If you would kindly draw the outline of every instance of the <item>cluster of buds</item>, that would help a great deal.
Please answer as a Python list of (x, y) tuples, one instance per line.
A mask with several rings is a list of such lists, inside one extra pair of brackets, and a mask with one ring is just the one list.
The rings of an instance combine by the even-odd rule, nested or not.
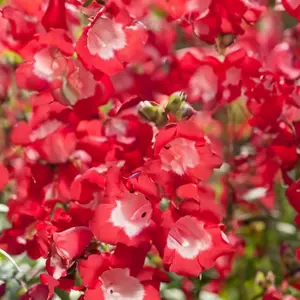
[(166, 106), (165, 107), (155, 102), (146, 101), (140, 102), (139, 109), (138, 108), (139, 113), (146, 121), (154, 123), (158, 127), (164, 126), (168, 123), (169, 119), (168, 115), (170, 114), (174, 116), (178, 120), (188, 119), (196, 113), (192, 106), (187, 102), (187, 94), (183, 92), (175, 92), (170, 96)]

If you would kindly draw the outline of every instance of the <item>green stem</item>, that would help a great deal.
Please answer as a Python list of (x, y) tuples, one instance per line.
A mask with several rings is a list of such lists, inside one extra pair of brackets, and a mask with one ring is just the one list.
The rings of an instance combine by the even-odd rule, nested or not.
[(55, 289), (55, 294), (60, 297), (61, 300), (70, 300), (70, 296), (69, 293), (64, 291), (60, 289)]
[(6, 252), (0, 248), (0, 253), (6, 257), (14, 266), (18, 271), (19, 272), (21, 272), (21, 270), (17, 264), (11, 256)]

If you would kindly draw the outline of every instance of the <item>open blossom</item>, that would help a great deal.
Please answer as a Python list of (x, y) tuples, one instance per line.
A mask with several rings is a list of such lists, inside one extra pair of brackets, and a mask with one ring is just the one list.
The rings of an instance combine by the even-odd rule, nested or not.
[[(300, 249), (297, 245), (297, 231), (300, 227), (300, 43), (300, 0), (30, 0), (0, 0), (0, 193), (0, 220), (0, 252), (4, 255), (0, 267), (0, 297), (9, 298), (18, 294), (22, 300), (49, 300), (58, 296), (67, 297), (75, 292), (78, 300), (116, 300), (203, 299), (207, 297), (263, 299), (295, 300), (300, 289)], [(23, 256), (30, 258), (30, 266), (37, 262), (32, 271), (24, 270)], [(258, 267), (268, 275), (254, 277)], [(280, 269), (273, 263), (280, 252)], [(291, 241), (297, 250), (286, 246), (285, 240)], [(23, 272), (16, 276), (10, 264)]]
[(83, 251), (89, 244), (92, 238), (92, 234), (88, 228), (82, 227), (74, 227), (62, 232), (56, 233), (53, 234), (53, 239), (57, 252), (62, 258), (70, 260), (81, 254)]
[(138, 22), (133, 22), (128, 24), (116, 21), (118, 19), (112, 19), (100, 13), (95, 18), (90, 25), (86, 27), (80, 39), (77, 43), (77, 52), (80, 58), (89, 70), (94, 68), (103, 72), (109, 75), (112, 75), (122, 70), (126, 64), (136, 59), (142, 52), (142, 48), (147, 39), (146, 29), (145, 29), (144, 25)]
[[(234, 252), (234, 251), (226, 235), (222, 230), (223, 225), (217, 223), (212, 219), (201, 219), (201, 214), (192, 210), (192, 215), (179, 215), (175, 210), (174, 215), (170, 215), (167, 211), (163, 215), (163, 226), (165, 234), (165, 240), (161, 240), (163, 237), (157, 237), (156, 240), (158, 247), (163, 254), (163, 263), (171, 272), (175, 272), (182, 275), (197, 276), (204, 270), (213, 266), (218, 257)], [(208, 213), (206, 217), (210, 217)]]
[(129, 269), (114, 269), (103, 272), (99, 279), (101, 283), (101, 289), (91, 292), (89, 290), (86, 294), (86, 299), (93, 299), (93, 294), (97, 295), (101, 300), (101, 293), (104, 300), (121, 299), (127, 300), (132, 299), (142, 300), (146, 298), (144, 298), (145, 292), (143, 287), (139, 280), (129, 275)]
[[(196, 177), (200, 179), (205, 179), (210, 176), (214, 168), (220, 166), (221, 158), (212, 148), (211, 143), (209, 139), (200, 134), (196, 124), (192, 121), (187, 121), (177, 125), (161, 130), (156, 138), (156, 152), (161, 161), (162, 170), (169, 172), (173, 172), (178, 175), (181, 176), (185, 174), (192, 177)], [(197, 130), (197, 135), (192, 133)]]
[(0, 190), (2, 190), (4, 186), (8, 183), (9, 179), (9, 175), (7, 169), (0, 163)]
[(54, 29), (45, 34), (37, 36), (34, 40), (27, 44), (25, 48), (23, 49), (25, 61), (19, 66), (16, 72), (16, 77), (19, 87), (24, 89), (41, 91), (54, 88), (61, 83), (61, 78), (67, 71), (67, 57), (71, 56), (73, 52), (72, 40), (66, 32), (60, 29)]
[(161, 149), (160, 155), (162, 162), (162, 169), (166, 171), (173, 171), (179, 175), (183, 175), (189, 168), (193, 168), (197, 166), (200, 162), (200, 158), (195, 146), (195, 142), (182, 138), (177, 138), (170, 142), (167, 147), (171, 147), (168, 149)]
[(130, 276), (129, 269), (114, 268), (103, 272), (99, 279), (99, 284), (95, 289), (87, 290), (85, 297), (88, 300), (100, 299), (107, 300), (122, 299), (127, 300), (131, 299), (144, 300), (156, 300), (160, 299), (158, 291), (149, 284), (141, 282), (135, 277)]
[(55, 86), (52, 92), (54, 99), (67, 106), (72, 106), (76, 114), (81, 118), (87, 118), (98, 113), (98, 106), (105, 105), (113, 90), (113, 86), (112, 86), (109, 78), (103, 74), (97, 74), (95, 75), (87, 70), (85, 68), (80, 61), (71, 59), (66, 61), (67, 66), (65, 70), (65, 73), (61, 74), (61, 81), (59, 85)]
[(64, 0), (49, 0), (48, 6), (42, 19), (42, 23), (44, 27), (48, 30), (50, 28), (60, 28), (65, 29), (67, 28), (66, 19), (66, 1)]
[(123, 243), (128, 245), (137, 244), (148, 239), (149, 237), (149, 228), (152, 223), (152, 206), (150, 201), (145, 198), (141, 193), (135, 193), (125, 192), (120, 199), (116, 199), (113, 203), (104, 203), (99, 205), (96, 210), (93, 219), (91, 220), (90, 227), (92, 231), (99, 241), (110, 244)]
[(154, 269), (140, 269), (137, 275), (133, 276), (129, 267), (122, 267), (118, 263), (112, 265), (113, 258), (116, 254), (112, 254), (109, 256), (105, 256), (101, 254), (94, 254), (89, 256), (86, 260), (81, 261), (79, 268), (80, 274), (82, 276), (84, 284), (88, 288), (85, 294), (85, 298), (88, 300), (104, 299), (103, 300), (125, 299), (156, 300), (160, 299), (157, 282), (157, 276), (161, 275)]
[[(168, 8), (171, 16), (177, 19), (184, 20), (183, 24), (190, 22), (196, 35), (201, 39), (209, 43), (214, 43), (217, 36), (228, 33), (237, 34), (241, 34), (245, 31), (246, 23), (251, 23), (256, 22), (259, 17), (265, 9), (266, 2), (252, 1), (242, 1), (236, 0), (232, 1), (224, 0), (219, 1), (215, 0), (206, 0), (202, 1), (192, 0), (185, 0), (181, 1), (175, 0), (170, 0)], [(230, 10), (228, 5), (232, 5), (235, 7), (234, 11)], [(220, 18), (216, 17), (217, 11), (220, 15)]]

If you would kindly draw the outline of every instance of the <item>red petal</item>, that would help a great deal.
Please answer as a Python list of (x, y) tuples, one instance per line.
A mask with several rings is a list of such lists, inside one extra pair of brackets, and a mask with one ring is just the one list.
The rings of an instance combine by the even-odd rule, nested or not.
[(22, 121), (21, 120), (13, 129), (11, 135), (11, 141), (16, 145), (26, 145), (30, 143), (30, 138), (31, 130), (29, 126), (26, 122)]
[(58, 281), (48, 274), (46, 273), (40, 275), (40, 279), (41, 283), (47, 286), (48, 286), (49, 290), (49, 294), (50, 296), (54, 296), (54, 289), (59, 286), (59, 281)]
[(298, 261), (300, 261), (300, 248), (297, 248), (296, 251), (296, 256)]
[(42, 284), (38, 284), (38, 285), (33, 286), (27, 293), (20, 298), (20, 300), (48, 300), (49, 295), (49, 291), (48, 287)]
[(160, 130), (160, 131), (156, 137), (155, 148), (155, 153), (158, 154), (162, 148), (175, 138), (177, 131), (177, 126), (170, 126)]
[(88, 289), (85, 293), (85, 300), (105, 300), (104, 297), (103, 292), (101, 286), (101, 284), (100, 281), (95, 289)]
[(145, 174), (142, 174), (138, 176), (130, 179), (129, 178), (128, 184), (132, 187), (134, 191), (139, 191), (151, 200), (160, 200), (158, 187), (155, 183), (150, 177)]
[(90, 230), (86, 227), (74, 227), (69, 229), (62, 232), (56, 233), (53, 234), (53, 239), (58, 253), (62, 258), (70, 260), (82, 254), (84, 250), (89, 244), (93, 236)]
[(159, 291), (154, 286), (150, 284), (145, 284), (144, 287), (145, 293), (144, 300), (159, 300), (161, 299)]
[(51, 28), (58, 28), (67, 29), (66, 19), (66, 15), (65, 0), (49, 0), (49, 3), (46, 11), (43, 17), (42, 22), (42, 23), (47, 30)]
[(179, 123), (177, 127), (177, 137), (181, 137), (192, 140), (197, 141), (197, 144), (200, 144), (205, 142), (204, 136), (200, 128), (196, 123), (196, 122), (191, 119), (188, 121), (184, 121)]
[(93, 218), (90, 223), (89, 226), (91, 230), (99, 241), (110, 244), (114, 245), (117, 244), (119, 236), (122, 230), (122, 229), (113, 226), (113, 224), (109, 221), (110, 219), (112, 210), (115, 206), (111, 204), (100, 204), (97, 208), (93, 217)]
[(228, 254), (233, 253), (235, 250), (232, 245), (227, 242), (222, 238), (220, 226), (216, 226), (213, 228), (207, 229), (212, 238), (212, 240), (213, 244), (211, 248), (201, 252), (198, 258), (199, 263), (206, 269), (212, 268), (216, 260), (221, 256)]
[(33, 64), (31, 63), (22, 63), (18, 68), (16, 71), (16, 80), (19, 87), (23, 89), (40, 91), (45, 89), (49, 86), (47, 81), (36, 76), (33, 72)]
[(127, 27), (125, 30), (126, 37), (126, 41), (127, 45), (122, 49), (118, 51), (117, 52), (117, 57), (123, 62), (131, 62), (137, 60), (144, 52), (144, 46), (148, 38), (148, 35), (145, 27), (138, 23), (137, 24)]
[(66, 55), (70, 56), (72, 55), (74, 51), (72, 39), (71, 39), (66, 31), (62, 29), (52, 29), (52, 30), (47, 33), (47, 34), (40, 36), (39, 41), (41, 43), (50, 46), (54, 46), (64, 53)]
[(91, 27), (86, 27), (81, 37), (78, 41), (76, 45), (76, 51), (79, 57), (79, 58), (86, 67), (88, 69), (92, 71), (93, 71), (93, 69), (99, 70), (110, 76), (120, 72), (124, 69), (123, 63), (122, 63), (114, 56), (112, 59), (106, 60), (101, 59), (99, 56), (95, 55), (91, 55), (87, 47), (87, 33), (90, 28)]
[(136, 275), (142, 268), (143, 267), (146, 256), (151, 247), (150, 244), (142, 244), (141, 246), (137, 247), (129, 247), (125, 245), (119, 244), (118, 244), (112, 256), (110, 261), (113, 268), (129, 268), (131, 272), (130, 273), (131, 275), (136, 276)]
[(182, 198), (180, 199), (185, 199), (189, 198), (196, 199), (198, 198), (198, 188), (196, 184), (192, 184), (186, 184), (179, 187), (178, 187), (176, 192), (177, 192), (178, 197)]
[(289, 202), (292, 207), (299, 213), (300, 213), (300, 189), (299, 191), (300, 185), (300, 180), (296, 181), (298, 182), (295, 182), (289, 186), (289, 187), (286, 191), (286, 195)]
[(81, 203), (87, 203), (91, 201), (94, 193), (103, 189), (104, 188), (105, 178), (100, 174), (96, 171), (92, 169), (91, 169), (87, 171), (82, 175), (78, 176), (73, 182), (70, 189), (72, 198), (77, 201)]
[(195, 277), (199, 276), (203, 269), (196, 258), (194, 259), (185, 259), (176, 253), (172, 262), (169, 269), (170, 272), (174, 272), (181, 275), (186, 276), (191, 276)]
[(84, 285), (89, 288), (95, 288), (97, 284), (99, 276), (106, 270), (108, 269), (108, 263), (107, 259), (102, 256), (104, 255), (98, 254), (93, 254), (89, 256), (87, 260), (81, 260), (79, 264), (79, 271)]
[(8, 182), (9, 180), (9, 174), (7, 169), (0, 163), (0, 192)]

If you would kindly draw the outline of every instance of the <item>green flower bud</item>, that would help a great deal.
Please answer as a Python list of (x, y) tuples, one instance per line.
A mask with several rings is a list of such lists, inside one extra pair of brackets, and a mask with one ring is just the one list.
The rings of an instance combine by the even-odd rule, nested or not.
[(183, 102), (180, 107), (176, 114), (177, 119), (187, 119), (194, 115), (195, 113), (195, 111), (191, 105), (185, 102)]
[(266, 279), (265, 275), (262, 271), (258, 271), (255, 278), (255, 283), (262, 287), (264, 287), (266, 283)]
[(182, 104), (186, 101), (186, 97), (187, 97), (185, 93), (183, 92), (174, 92), (169, 98), (169, 99), (168, 103), (166, 107), (166, 111), (167, 113), (171, 113), (176, 114), (178, 110), (179, 110)]
[(139, 107), (138, 111), (141, 117), (146, 120), (146, 121), (155, 123), (156, 126), (160, 127), (166, 125), (168, 120), (167, 116), (165, 112), (162, 107), (154, 105), (153, 105), (148, 101), (143, 101), (145, 102), (141, 102)]

